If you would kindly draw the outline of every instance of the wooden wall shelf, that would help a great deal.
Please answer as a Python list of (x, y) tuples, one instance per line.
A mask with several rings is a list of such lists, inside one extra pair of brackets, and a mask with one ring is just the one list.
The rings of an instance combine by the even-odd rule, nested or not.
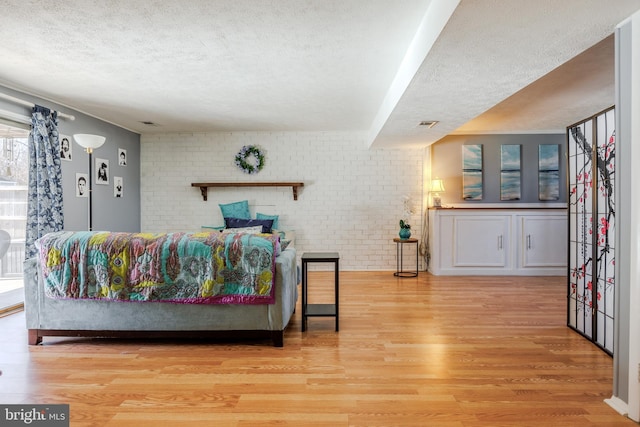
[(304, 186), (304, 183), (300, 182), (214, 182), (210, 183), (192, 183), (191, 187), (199, 187), (204, 201), (207, 201), (208, 189), (210, 187), (292, 187), (293, 199), (297, 201), (298, 193), (298, 188)]

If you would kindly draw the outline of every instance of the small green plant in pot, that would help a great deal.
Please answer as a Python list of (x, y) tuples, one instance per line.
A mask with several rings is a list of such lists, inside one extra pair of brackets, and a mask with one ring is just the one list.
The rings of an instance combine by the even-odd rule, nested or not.
[(405, 222), (404, 220), (400, 220), (399, 224), (400, 226), (399, 237), (402, 239), (408, 239), (411, 235), (411, 230), (410, 232), (411, 227), (409, 223)]

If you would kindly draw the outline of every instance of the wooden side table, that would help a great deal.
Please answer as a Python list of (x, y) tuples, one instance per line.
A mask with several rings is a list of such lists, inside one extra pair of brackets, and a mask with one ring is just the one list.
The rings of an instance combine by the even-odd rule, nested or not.
[[(307, 317), (335, 317), (335, 331), (339, 331), (339, 253), (335, 252), (322, 252), (320, 253), (305, 253), (301, 256), (302, 264), (302, 332), (306, 331)], [(335, 275), (334, 278), (334, 304), (307, 304), (308, 273), (308, 263), (333, 263)]]
[[(418, 277), (418, 255), (419, 251), (418, 246), (418, 239), (414, 238), (402, 239), (398, 238), (394, 238), (393, 241), (396, 242), (397, 248), (397, 255), (396, 253), (397, 261), (397, 267), (394, 276), (403, 278), (410, 277)], [(405, 244), (415, 244), (416, 258), (416, 265), (415, 270), (405, 271), (403, 268), (403, 250)]]

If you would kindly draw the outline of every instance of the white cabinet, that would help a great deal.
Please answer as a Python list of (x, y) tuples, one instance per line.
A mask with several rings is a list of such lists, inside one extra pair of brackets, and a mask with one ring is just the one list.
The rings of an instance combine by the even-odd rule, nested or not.
[(568, 240), (567, 223), (567, 215), (517, 215), (518, 220), (520, 239), (522, 243), (520, 246), (520, 261), (519, 265), (523, 268), (539, 268), (556, 267), (561, 268), (566, 274), (567, 258), (567, 244)]
[(429, 211), (429, 241), (430, 255), (429, 272), (439, 275), (566, 275), (567, 243), (567, 219), (564, 209), (533, 209), (529, 210), (497, 209), (438, 209)]
[(481, 217), (465, 216), (455, 216), (453, 220), (453, 255), (451, 264), (455, 267), (497, 267), (504, 268), (509, 265), (508, 253), (509, 249), (509, 218), (505, 216), (485, 216)]

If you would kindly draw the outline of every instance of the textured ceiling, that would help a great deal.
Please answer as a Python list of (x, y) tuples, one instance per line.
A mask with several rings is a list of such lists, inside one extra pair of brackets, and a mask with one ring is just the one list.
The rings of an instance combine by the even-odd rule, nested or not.
[(531, 124), (538, 122), (542, 125), (533, 127), (540, 132), (558, 130), (564, 131), (567, 126), (614, 105), (615, 86), (614, 73), (614, 58), (615, 54), (614, 35), (608, 37), (531, 84), (518, 91), (476, 118), (469, 121), (456, 130), (457, 133), (486, 133), (501, 127), (513, 132), (527, 132)]
[[(137, 132), (264, 131), (361, 131), (368, 134), (371, 147), (424, 146), (454, 132), (533, 132), (562, 131), (567, 125), (613, 104), (613, 40), (609, 37), (617, 24), (640, 8), (640, 0), (561, 0), (395, 0), (271, 0), (193, 0), (109, 1), (65, 0), (54, 5), (33, 0), (0, 0), (0, 84), (48, 99)], [(438, 120), (440, 124), (430, 129), (417, 126), (421, 120)]]
[[(432, 142), (452, 133), (479, 131), (487, 133), (534, 132), (564, 132), (567, 126), (614, 104), (614, 57), (613, 44), (604, 56), (600, 45), (593, 54), (587, 50), (612, 34), (618, 24), (640, 8), (640, 1), (620, 1), (612, 2), (581, 0), (553, 1), (549, 0), (521, 1), (482, 0), (478, 1), (462, 1), (454, 13), (382, 129), (375, 137), (374, 145), (382, 146), (398, 144), (415, 145)], [(584, 52), (581, 68), (563, 64)], [(440, 124), (430, 129), (418, 126), (420, 120), (439, 120)], [(532, 103), (540, 103), (532, 115)], [(602, 91), (603, 82), (607, 83), (609, 90)]]

